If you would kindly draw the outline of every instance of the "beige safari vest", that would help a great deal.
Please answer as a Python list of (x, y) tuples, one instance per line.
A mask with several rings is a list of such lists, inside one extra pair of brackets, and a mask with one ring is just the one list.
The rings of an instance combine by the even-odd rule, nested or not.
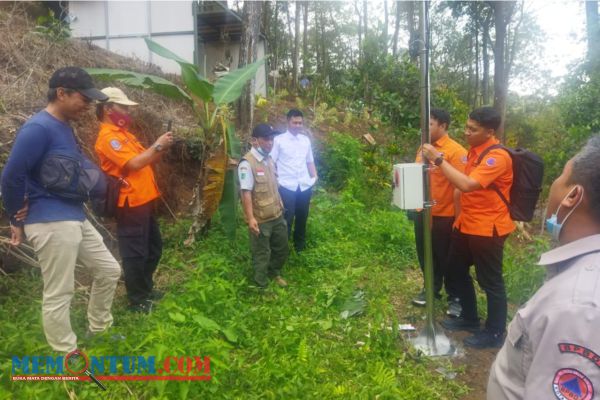
[(252, 192), (252, 203), (254, 216), (259, 224), (273, 220), (281, 216), (283, 212), (282, 202), (278, 190), (277, 179), (273, 160), (269, 157), (266, 164), (257, 160), (250, 151), (242, 158), (250, 163), (254, 181), (254, 186)]

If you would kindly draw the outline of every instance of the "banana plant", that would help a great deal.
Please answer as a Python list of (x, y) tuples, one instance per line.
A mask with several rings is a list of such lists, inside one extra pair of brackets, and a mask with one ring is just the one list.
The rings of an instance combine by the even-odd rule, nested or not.
[(168, 97), (185, 101), (191, 104), (198, 118), (199, 128), (203, 137), (203, 156), (200, 172), (193, 190), (192, 213), (193, 221), (184, 244), (189, 245), (194, 242), (197, 234), (206, 230), (212, 217), (221, 203), (221, 211), (226, 230), (232, 238), (235, 234), (237, 203), (236, 198), (237, 194), (235, 174), (233, 168), (239, 155), (239, 142), (235, 135), (228, 105), (240, 97), (245, 86), (255, 75), (259, 67), (264, 63), (264, 59), (232, 71), (213, 82), (200, 75), (196, 66), (150, 39), (146, 38), (146, 44), (151, 51), (160, 56), (177, 62), (181, 69), (183, 88), (161, 77), (123, 70), (98, 68), (86, 68), (88, 73), (98, 79), (119, 82), (132, 87), (147, 89)]

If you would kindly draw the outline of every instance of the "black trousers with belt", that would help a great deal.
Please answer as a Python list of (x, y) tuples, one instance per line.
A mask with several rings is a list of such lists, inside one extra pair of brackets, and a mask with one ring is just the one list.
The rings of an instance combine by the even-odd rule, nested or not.
[[(452, 228), (454, 221), (454, 217), (433, 216), (431, 233), (432, 239), (433, 270), (434, 274), (434, 294), (439, 295), (443, 285), (449, 298), (458, 298), (458, 291), (453, 285), (452, 280), (447, 278), (447, 258), (451, 242)], [(414, 229), (417, 254), (421, 270), (424, 271), (424, 253), (423, 230), (424, 225), (423, 220), (424, 215), (421, 211), (410, 215), (414, 222)]]
[(124, 272), (127, 295), (131, 304), (141, 304), (150, 298), (153, 287), (153, 276), (162, 255), (162, 239), (157, 221), (153, 214), (154, 202), (151, 202), (135, 207), (126, 206), (118, 208), (116, 216), (118, 243)]
[(452, 240), (448, 258), (449, 277), (458, 291), (462, 309), (462, 317), (469, 320), (474, 320), (478, 319), (476, 295), (472, 279), (469, 272), (471, 264), (475, 266), (476, 277), (480, 287), (486, 293), (487, 301), (487, 320), (485, 326), (487, 330), (496, 333), (502, 333), (506, 330), (507, 307), (507, 300), (502, 271), (504, 243), (508, 235), (487, 237), (482, 236), (465, 234), (455, 229), (452, 233)]
[[(279, 186), (279, 191), (284, 207), (284, 217), (287, 223), (289, 237), (293, 237), (294, 245), (296, 251), (300, 251), (304, 250), (306, 243), (306, 225), (308, 217), (312, 188), (309, 188), (302, 192), (299, 187), (295, 192)], [(294, 231), (292, 236), (292, 225), (294, 223)]]

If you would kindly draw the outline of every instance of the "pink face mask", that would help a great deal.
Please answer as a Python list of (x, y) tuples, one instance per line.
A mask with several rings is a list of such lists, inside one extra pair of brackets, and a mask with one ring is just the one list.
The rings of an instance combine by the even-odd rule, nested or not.
[(108, 116), (115, 125), (121, 128), (125, 128), (129, 126), (131, 122), (131, 117), (130, 115), (121, 113), (117, 111), (113, 110)]

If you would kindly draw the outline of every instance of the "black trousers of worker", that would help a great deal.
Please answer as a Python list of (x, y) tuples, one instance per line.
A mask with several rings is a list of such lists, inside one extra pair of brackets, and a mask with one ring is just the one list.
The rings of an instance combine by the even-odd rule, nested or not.
[[(303, 251), (306, 245), (306, 225), (308, 217), (311, 195), (312, 197), (312, 187), (302, 192), (299, 187), (294, 191), (289, 190), (280, 186), (279, 191), (284, 207), (284, 217), (287, 223), (288, 233), (288, 237), (292, 237), (296, 251)], [(294, 231), (292, 236), (292, 223), (294, 223)]]
[(153, 214), (154, 202), (150, 202), (140, 206), (134, 207), (127, 206), (118, 208), (116, 216), (118, 243), (124, 272), (127, 295), (131, 304), (141, 304), (150, 298), (153, 287), (153, 276), (162, 255), (162, 239), (157, 221)]
[(452, 240), (448, 257), (448, 276), (457, 289), (462, 308), (461, 317), (468, 320), (478, 320), (476, 295), (472, 279), (469, 272), (470, 266), (474, 264), (478, 284), (486, 294), (487, 300), (487, 312), (486, 329), (494, 333), (504, 333), (506, 328), (507, 308), (507, 297), (502, 272), (504, 242), (508, 235), (487, 237), (465, 234), (455, 229), (452, 233)]
[[(432, 216), (432, 223), (431, 233), (432, 241), (432, 246), (434, 281), (434, 293), (438, 297), (443, 286), (444, 286), (449, 299), (458, 298), (458, 292), (454, 286), (452, 280), (447, 278), (447, 259), (451, 241), (452, 230), (452, 226), (454, 222), (454, 217)], [(424, 243), (423, 238), (424, 216), (424, 212), (416, 212), (411, 217), (414, 222), (414, 229), (417, 255), (421, 269), (424, 273)]]

